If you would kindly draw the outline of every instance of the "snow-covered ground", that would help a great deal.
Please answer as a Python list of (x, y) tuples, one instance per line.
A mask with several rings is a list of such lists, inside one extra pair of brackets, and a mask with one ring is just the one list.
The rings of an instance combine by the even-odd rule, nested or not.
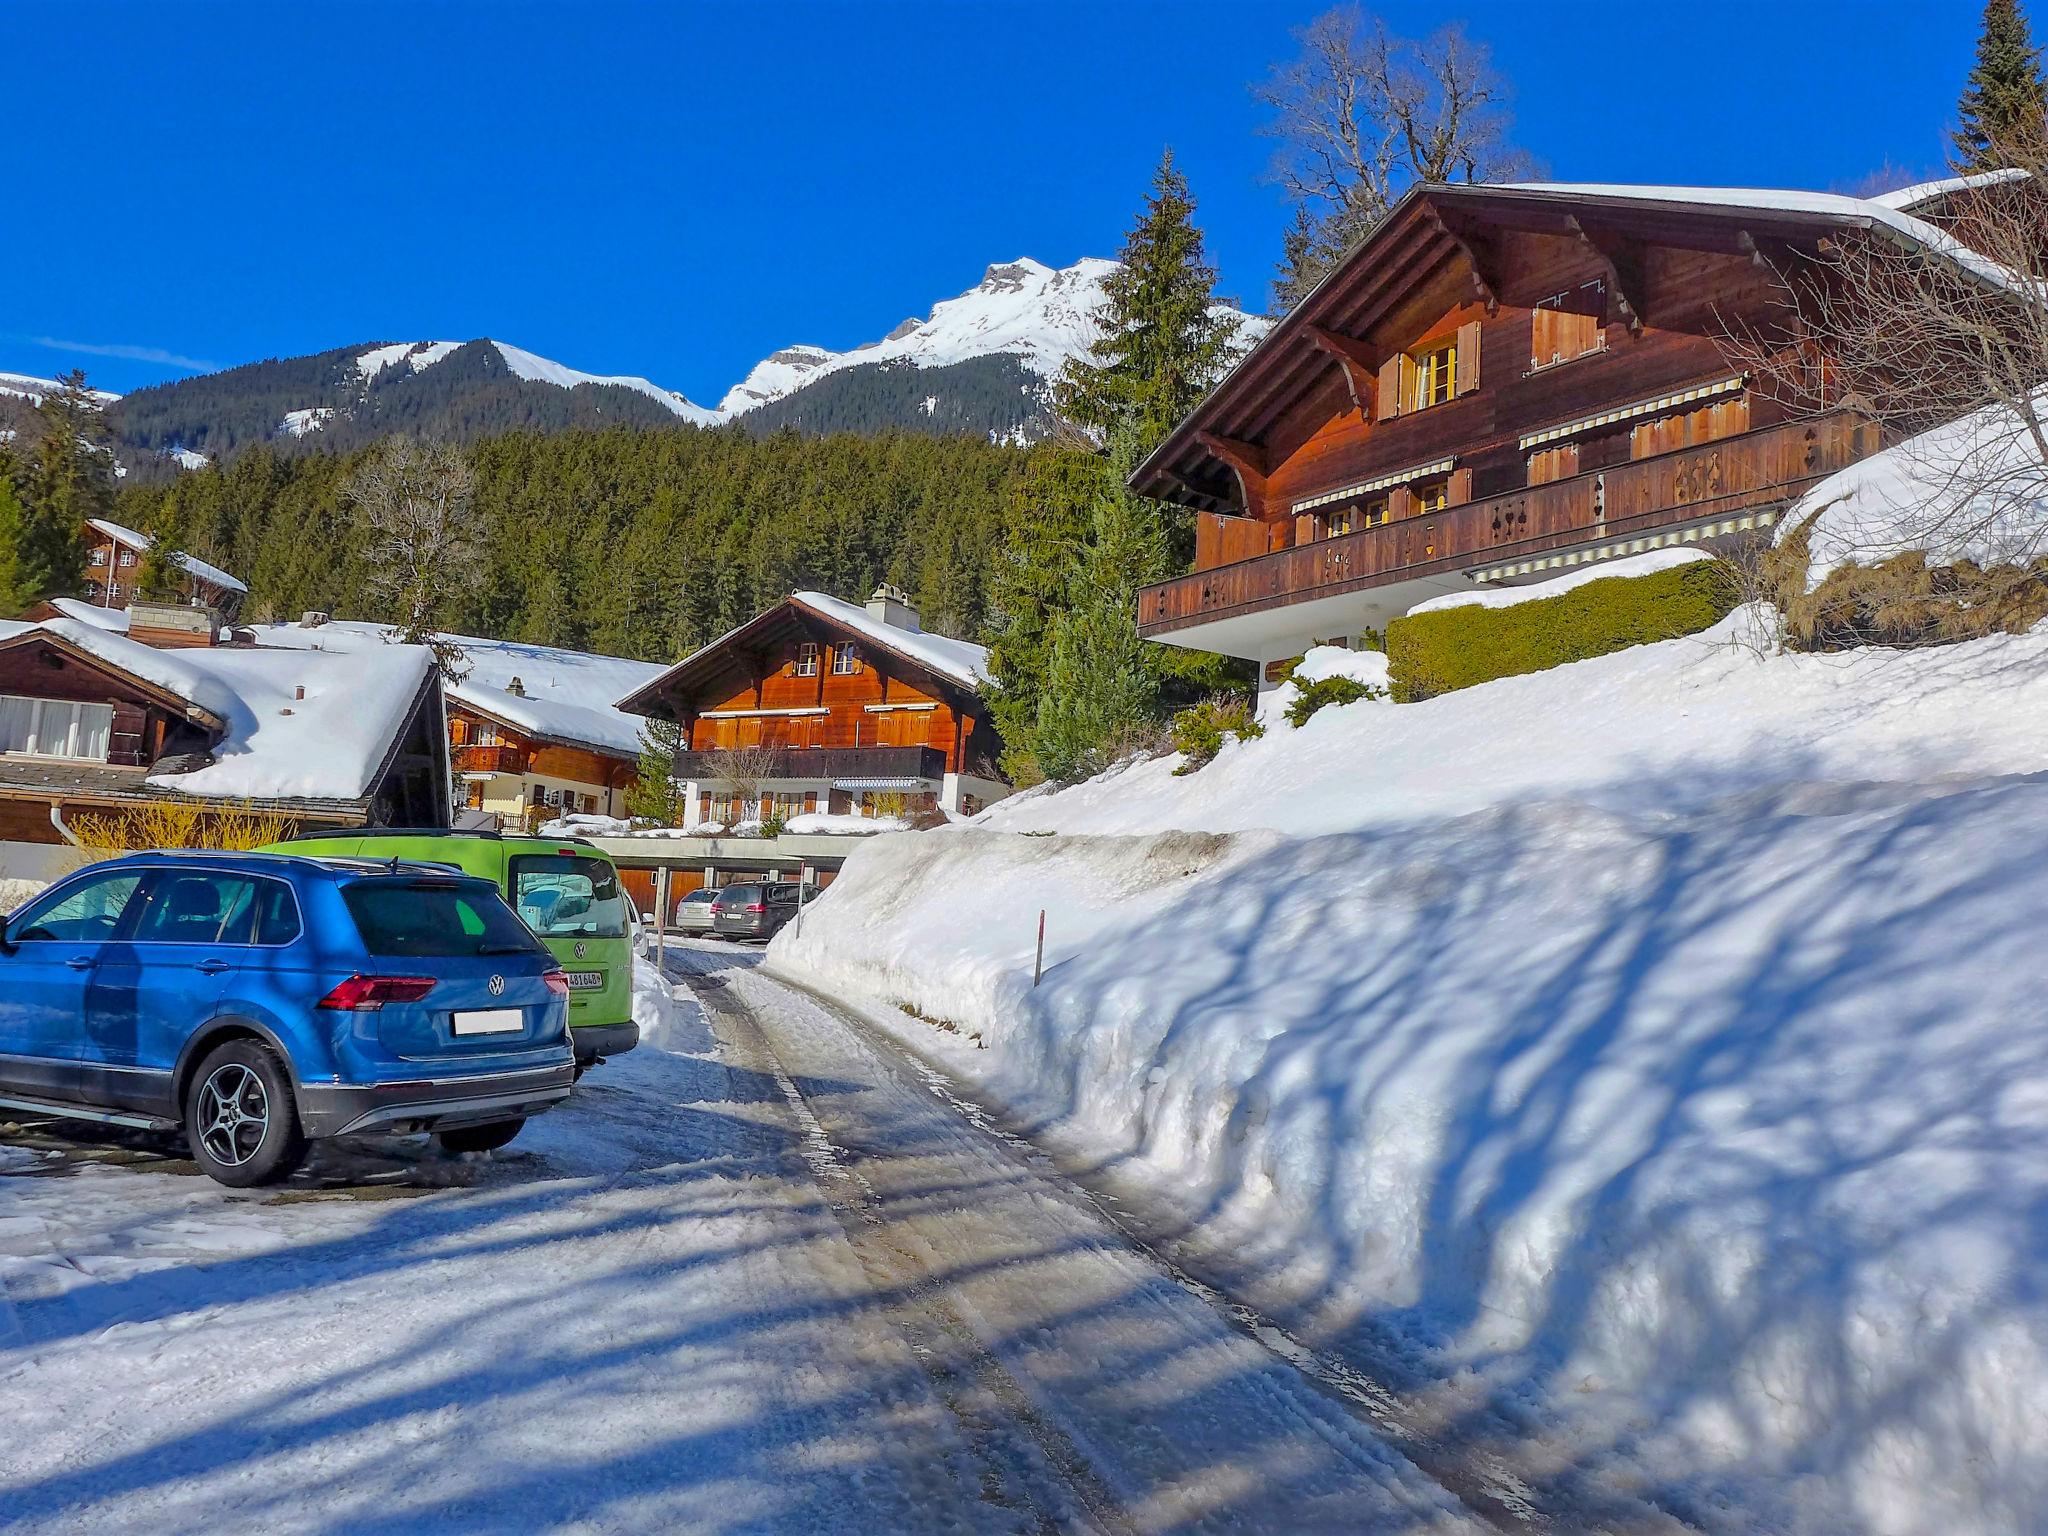
[[(1236, 745), (1185, 778), (1157, 759), (1067, 791), (1016, 796), (965, 827), (876, 839), (769, 953), (774, 966), (873, 1001), (894, 1030), (984, 1089), (1153, 1219), (1178, 1253), (1326, 1343), (1403, 1380), (1417, 1411), (1459, 1421), (1499, 1414), (1527, 1429), (1523, 1456), (1625, 1474), (1696, 1527), (1717, 1532), (2012, 1532), (2036, 1530), (2048, 1501), (2048, 1228), (2048, 947), (2048, 633), (1929, 650), (1791, 657), (1748, 643), (1765, 626), (1745, 611), (1713, 632), (1403, 706), (1361, 702)], [(1043, 984), (1031, 984), (1039, 913), (1048, 923)]]
[(937, 1533), (1472, 1532), (1483, 1527), (1366, 1415), (1349, 1410), (1126, 1242), (1098, 1212), (822, 1007), (752, 973), (753, 953), (686, 945), (670, 952), (715, 1013), (641, 975), (639, 998), (664, 1021), (662, 1041), (606, 1063), (502, 1154), (450, 1160), (400, 1140), (329, 1150), (283, 1191), (226, 1192), (148, 1143), (0, 1127), (0, 1521), (7, 1532), (296, 1533)]

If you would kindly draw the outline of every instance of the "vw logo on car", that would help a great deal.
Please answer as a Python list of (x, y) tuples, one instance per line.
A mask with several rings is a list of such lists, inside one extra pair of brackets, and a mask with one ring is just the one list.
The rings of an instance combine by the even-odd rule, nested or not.
[(505, 978), (499, 974), (494, 974), (489, 977), (487, 984), (487, 989), (491, 996), (495, 997), (502, 996), (505, 990)]

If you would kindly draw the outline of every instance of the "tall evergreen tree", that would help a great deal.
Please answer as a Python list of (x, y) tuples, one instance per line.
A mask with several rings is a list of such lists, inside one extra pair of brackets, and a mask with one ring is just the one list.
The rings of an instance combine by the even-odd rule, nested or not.
[(2017, 0), (1987, 0), (1976, 58), (1958, 106), (1959, 128), (1952, 136), (1958, 168), (1970, 172), (1999, 168), (2012, 146), (2038, 144), (2048, 129), (2048, 87), (2044, 87), (2040, 49), (2032, 43), (2028, 22)]
[(182, 600), (188, 592), (188, 579), (183, 562), (187, 553), (188, 525), (184, 498), (175, 486), (170, 494), (157, 503), (141, 530), (151, 539), (136, 570), (135, 587), (137, 595), (150, 601), (173, 602)]
[(87, 385), (83, 371), (66, 373), (40, 406), (42, 432), (31, 453), (21, 487), (24, 514), (20, 542), (21, 579), (40, 597), (77, 594), (83, 582), (86, 520), (110, 516), (114, 497), (112, 457), (105, 447), (107, 435), (100, 404)]
[(1196, 203), (1168, 148), (1153, 176), (1150, 193), (1120, 252), (1118, 268), (1104, 282), (1104, 306), (1098, 317), (1104, 331), (1087, 358), (1071, 361), (1054, 389), (1055, 404), (1063, 416), (1103, 439), (1127, 426), (1134, 427), (1141, 452), (1148, 451), (1194, 407), (1224, 369), (1233, 337), (1234, 323), (1214, 313), (1216, 272), (1206, 259), (1202, 232), (1194, 221)]
[(25, 512), (14, 485), (13, 464), (4, 452), (0, 452), (0, 618), (15, 618), (35, 603), (39, 594), (27, 576), (22, 542), (26, 519)]

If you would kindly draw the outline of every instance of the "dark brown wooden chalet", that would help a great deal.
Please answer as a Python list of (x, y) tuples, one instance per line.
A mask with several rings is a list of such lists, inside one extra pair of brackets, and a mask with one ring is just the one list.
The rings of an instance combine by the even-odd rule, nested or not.
[[(938, 805), (967, 815), (1008, 792), (996, 765), (1002, 747), (978, 690), (986, 674), (983, 648), (923, 632), (917, 614), (900, 591), (884, 587), (864, 607), (816, 593), (800, 592), (697, 651), (618, 705), (628, 712), (679, 722), (688, 728), (688, 747), (677, 764), (695, 821), (722, 823), (817, 812), (869, 814), (890, 806)], [(758, 795), (736, 794), (729, 752), (752, 748)]]
[(1723, 540), (1768, 527), (1801, 490), (1879, 446), (1877, 431), (1848, 413), (1796, 420), (1732, 366), (1721, 342), (1731, 327), (1784, 325), (1773, 265), (1796, 264), (1845, 229), (1923, 245), (1941, 237), (1885, 202), (1815, 194), (1576, 186), (1419, 187), (1233, 370), (1133, 474), (1134, 489), (1199, 509), (1195, 572), (1140, 594), (1140, 632), (1158, 641), (1273, 663), (1314, 643), (1380, 627), (1421, 599), (1484, 582), (1536, 581), (1572, 566), (1672, 543)]
[(450, 818), (449, 774), (440, 679), (429, 655), (360, 659), (239, 647), (158, 652), (120, 635), (62, 618), (46, 624), (0, 624), (0, 875), (46, 876), (73, 816), (116, 813), (156, 802), (195, 802), (208, 811), (255, 809), (303, 826), (361, 824), (448, 825)]

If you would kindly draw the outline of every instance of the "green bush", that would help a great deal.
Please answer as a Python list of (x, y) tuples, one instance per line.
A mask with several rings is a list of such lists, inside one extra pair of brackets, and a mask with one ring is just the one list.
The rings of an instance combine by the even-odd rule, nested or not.
[(1287, 709), (1287, 718), (1292, 726), (1299, 728), (1324, 707), (1347, 705), (1361, 700), (1386, 698), (1388, 690), (1362, 683), (1345, 676), (1337, 675), (1310, 682), (1296, 681), (1297, 694)]
[(1597, 579), (1558, 596), (1495, 609), (1470, 605), (1397, 618), (1387, 626), (1390, 678), (1397, 701), (1413, 702), (1504, 677), (1526, 674), (1644, 644), (1696, 633), (1716, 623), (1737, 605), (1737, 585), (1729, 568), (1717, 560), (1692, 562), (1643, 576)]
[(1177, 775), (1191, 773), (1204, 766), (1215, 757), (1230, 736), (1249, 741), (1263, 735), (1265, 730), (1257, 721), (1250, 701), (1241, 696), (1222, 696), (1209, 699), (1173, 715), (1170, 731), (1173, 746), (1186, 760), (1174, 770)]

